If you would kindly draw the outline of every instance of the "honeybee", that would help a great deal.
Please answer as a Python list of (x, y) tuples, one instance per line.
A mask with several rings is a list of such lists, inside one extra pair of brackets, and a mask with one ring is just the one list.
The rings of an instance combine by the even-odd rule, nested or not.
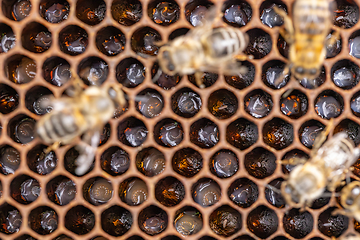
[(340, 200), (341, 205), (344, 207), (345, 211), (341, 210), (339, 212), (346, 215), (354, 217), (357, 221), (360, 221), (360, 182), (358, 181), (353, 181), (345, 186), (341, 191)]
[[(274, 11), (284, 19), (284, 24), (280, 29), (280, 33), (288, 44), (290, 44), (289, 53), (289, 61), (284, 70), (282, 76), (288, 74), (289, 70), (294, 77), (299, 80), (313, 80), (319, 76), (322, 68), (323, 63), (326, 57), (326, 45), (333, 45), (339, 37), (339, 32), (337, 31), (327, 40), (327, 36), (331, 30), (332, 24), (332, 12), (334, 5), (329, 2), (329, 0), (296, 0), (293, 8), (294, 10), (292, 19), (288, 17), (285, 11), (274, 6)], [(278, 85), (282, 78), (280, 76), (276, 81)]]
[[(212, 22), (215, 18), (215, 8), (211, 8), (203, 20), (201, 25), (190, 30), (186, 35), (177, 37), (171, 42), (161, 47), (157, 56), (161, 71), (172, 76), (176, 74), (184, 75), (195, 74), (196, 84), (203, 89), (204, 86), (201, 79), (203, 72), (217, 72), (221, 69), (225, 75), (234, 75), (245, 74), (247, 71), (246, 67), (241, 66), (237, 60), (245, 60), (246, 56), (241, 54), (248, 44), (248, 38), (247, 34), (243, 33), (238, 29), (229, 26), (216, 28), (212, 27)], [(158, 72), (158, 76), (162, 72)]]
[(124, 106), (126, 102), (124, 94), (119, 85), (106, 87), (91, 86), (84, 90), (78, 88), (73, 92), (74, 96), (70, 97), (63, 97), (59, 99), (52, 98), (47, 105), (52, 106), (52, 111), (44, 116), (37, 122), (36, 131), (39, 138), (47, 144), (53, 144), (45, 151), (47, 152), (57, 148), (60, 144), (69, 144), (77, 137), (83, 135), (82, 140), (76, 147), (79, 152), (79, 156), (76, 160), (77, 167), (74, 172), (78, 175), (82, 175), (89, 169), (93, 162), (95, 152), (100, 140), (100, 135), (104, 126), (113, 116), (117, 106)]
[(345, 132), (337, 133), (330, 139), (325, 141), (333, 121), (331, 120), (325, 130), (321, 132), (315, 140), (313, 148), (310, 155), (310, 158), (307, 162), (306, 159), (290, 159), (290, 162), (302, 162), (291, 171), (287, 180), (282, 183), (281, 188), (281, 193), (288, 204), (292, 207), (298, 208), (311, 205), (314, 200), (322, 196), (326, 188), (332, 191), (343, 182), (346, 176), (346, 174), (357, 159), (360, 153), (359, 148), (355, 148), (354, 142), (348, 138), (348, 136)]

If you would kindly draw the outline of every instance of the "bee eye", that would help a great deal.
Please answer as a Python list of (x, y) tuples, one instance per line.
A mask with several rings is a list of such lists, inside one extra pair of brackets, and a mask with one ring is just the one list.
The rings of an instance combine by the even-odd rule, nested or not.
[(163, 55), (165, 58), (169, 58), (170, 56), (170, 55), (169, 51), (165, 51), (164, 50)]
[(354, 203), (354, 199), (352, 197), (348, 197), (345, 202), (347, 205), (352, 205)]
[(175, 66), (171, 63), (170, 62), (167, 66), (168, 70), (173, 71), (175, 70)]
[(313, 75), (317, 73), (317, 69), (315, 68), (311, 69), (310, 69), (309, 73)]
[(297, 67), (295, 70), (297, 73), (302, 74), (304, 73), (304, 68), (300, 67)]

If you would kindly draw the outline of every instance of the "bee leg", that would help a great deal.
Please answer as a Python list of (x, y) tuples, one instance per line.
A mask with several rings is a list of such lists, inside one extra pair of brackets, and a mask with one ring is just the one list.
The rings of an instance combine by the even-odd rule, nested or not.
[(340, 39), (340, 31), (337, 27), (334, 31), (334, 32), (331, 37), (327, 40), (326, 45), (329, 46), (333, 46), (336, 42), (336, 41)]
[(275, 12), (283, 18), (284, 22), (284, 26), (279, 29), (281, 35), (282, 35), (286, 42), (290, 43), (293, 41), (294, 31), (293, 24), (291, 19), (284, 10), (281, 9), (275, 6), (274, 8), (273, 8)]
[(343, 215), (349, 217), (353, 217), (353, 215), (349, 212), (348, 212), (343, 209), (338, 209), (334, 210), (331, 214), (333, 216), (339, 215)]
[(162, 40), (160, 41), (153, 41), (153, 44), (159, 47), (160, 47), (166, 44), (166, 41)]
[(85, 133), (82, 140), (76, 147), (79, 152), (79, 156), (76, 160), (76, 163), (77, 167), (75, 170), (76, 175), (82, 175), (86, 173), (90, 168), (94, 161), (95, 157), (96, 150), (100, 140), (100, 131), (96, 130), (92, 130), (90, 131)]
[(278, 86), (285, 77), (289, 72), (290, 70), (290, 66), (288, 65), (286, 65), (282, 73), (275, 79), (274, 84), (275, 87)]
[(50, 152), (55, 150), (59, 148), (60, 144), (60, 142), (56, 142), (54, 143), (48, 147), (44, 150), (44, 153), (47, 154)]
[(297, 165), (306, 163), (307, 160), (302, 158), (293, 157), (293, 158), (282, 160), (279, 162), (282, 164), (284, 164)]
[(248, 59), (253, 59), (253, 56), (252, 55), (248, 56), (248, 55), (239, 54), (239, 55), (234, 56), (235, 59), (241, 61), (246, 61)]
[(201, 88), (205, 88), (205, 85), (203, 84), (202, 77), (203, 73), (201, 72), (195, 72), (195, 81), (198, 87)]
[(326, 139), (331, 130), (333, 126), (334, 119), (332, 118), (331, 118), (328, 123), (328, 124), (324, 130), (315, 138), (313, 146), (311, 153), (311, 156), (315, 156), (317, 152), (318, 148), (319, 149)]

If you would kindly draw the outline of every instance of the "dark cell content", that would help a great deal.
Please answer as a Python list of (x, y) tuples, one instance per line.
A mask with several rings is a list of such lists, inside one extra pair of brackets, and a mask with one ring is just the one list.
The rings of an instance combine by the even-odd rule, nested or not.
[(56, 203), (61, 206), (67, 205), (69, 203), (75, 198), (76, 194), (76, 187), (73, 181), (69, 179), (65, 179), (58, 183), (54, 183), (56, 186), (54, 190), (55, 203)]
[[(265, 188), (265, 197), (268, 202), (272, 205), (278, 208), (284, 208), (286, 203), (286, 202), (280, 193), (281, 185), (283, 181), (283, 179), (275, 179), (269, 183), (270, 186)], [(274, 189), (279, 189), (277, 190)]]
[(52, 41), (52, 34), (48, 31), (42, 31), (37, 33), (31, 34), (28, 36), (31, 43), (31, 45), (25, 44), (23, 42), (23, 46), (30, 51), (34, 52), (39, 53), (43, 52), (47, 50), (51, 47)]
[(315, 101), (315, 112), (321, 117), (326, 119), (335, 118), (339, 116), (341, 114), (343, 106), (341, 105), (340, 101), (333, 96), (325, 94), (321, 94), (323, 95), (318, 96), (316, 100)]
[(190, 138), (191, 142), (197, 145), (202, 148), (210, 148), (214, 146), (218, 143), (219, 139), (219, 131), (217, 125), (211, 121), (207, 119), (202, 119), (192, 124), (190, 129), (191, 133)]
[(70, 26), (64, 28), (59, 34), (59, 42), (61, 51), (72, 56), (78, 55), (82, 53), (86, 50), (88, 43), (88, 35), (86, 31), (78, 26), (74, 25), (70, 25)]
[(77, 175), (75, 171), (76, 167), (77, 169), (76, 161), (80, 155), (78, 150), (74, 147), (72, 147), (65, 153), (64, 160), (64, 165), (66, 170), (72, 174), (76, 176), (82, 176), (86, 174), (91, 171), (94, 167), (94, 161), (91, 165), (88, 171), (85, 173), (81, 175)]
[(207, 178), (203, 178), (193, 185), (192, 190), (192, 196), (195, 202), (202, 206), (203, 207), (208, 207), (213, 205), (220, 201), (221, 195), (221, 190), (219, 185), (214, 180)]
[(331, 198), (331, 193), (330, 191), (326, 189), (323, 195), (315, 200), (313, 202), (311, 206), (309, 206), (313, 209), (319, 209), (323, 207), (328, 204)]
[(15, 35), (12, 30), (9, 26), (4, 24), (0, 24), (0, 29), (1, 27), (0, 34), (0, 53), (5, 53), (12, 49), (15, 45), (16, 41), (16, 39)]
[(290, 77), (289, 73), (283, 75), (283, 72), (285, 65), (284, 63), (275, 61), (273, 65), (268, 68), (264, 70), (263, 68), (262, 78), (263, 82), (269, 87), (273, 89), (279, 89), (283, 87), (287, 84), (290, 79)]
[(143, 94), (139, 95), (136, 96), (136, 100), (138, 100), (137, 105), (138, 110), (146, 117), (148, 118), (152, 118), (158, 116), (161, 112), (164, 106), (164, 101), (162, 96), (157, 92), (152, 92), (150, 91)]
[(6, 85), (2, 84), (0, 84), (0, 113), (5, 114), (7, 114), (15, 110), (17, 107), (19, 103), (19, 96), (17, 92), (12, 88)]
[(289, 46), (290, 46), (285, 40), (282, 36), (283, 35), (279, 34), (277, 42), (277, 46), (278, 50), (283, 57), (288, 58), (289, 52)]
[(185, 149), (178, 150), (174, 155), (172, 159), (172, 164), (174, 171), (181, 175), (189, 178), (195, 176), (202, 168), (203, 164), (203, 160), (201, 154), (196, 151), (190, 148), (183, 148)]
[(260, 90), (261, 91), (256, 91), (252, 93), (245, 97), (245, 111), (255, 118), (262, 118), (266, 116), (271, 112), (273, 104), (273, 102), (270, 95), (267, 93)]
[(356, 93), (355, 93), (351, 100), (350, 105), (352, 111), (355, 116), (360, 117), (360, 92)]
[(284, 22), (282, 18), (277, 14), (273, 8), (276, 6), (277, 7), (285, 11), (287, 10), (281, 5), (273, 3), (273, 4), (268, 7), (267, 7), (262, 10), (260, 18), (263, 24), (264, 24), (271, 28), (278, 26), (281, 26)]
[(354, 141), (356, 147), (359, 143), (360, 145), (360, 128), (359, 124), (351, 120), (347, 119), (346, 119), (342, 121), (334, 128), (333, 134), (339, 133), (341, 132), (345, 132), (350, 140)]
[(158, 139), (162, 146), (163, 145), (169, 147), (173, 147), (178, 145), (182, 142), (184, 133), (180, 123), (176, 122), (170, 122), (172, 123), (167, 123), (161, 127), (160, 126), (159, 132), (160, 130), (159, 134)]
[(239, 165), (238, 159), (236, 155), (232, 151), (228, 150), (220, 150), (211, 157), (210, 162), (210, 170), (212, 173), (220, 178), (227, 178), (232, 176), (238, 171)]
[(230, 117), (236, 113), (238, 106), (238, 101), (235, 95), (231, 92), (227, 90), (222, 89), (214, 92), (209, 96), (208, 103), (208, 108), (211, 114), (212, 114), (219, 119), (226, 119)]
[(22, 200), (28, 203), (32, 202), (36, 200), (40, 194), (41, 189), (40, 186), (40, 185), (37, 180), (30, 178), (21, 183), (20, 188), (20, 192)]
[(76, 17), (85, 23), (90, 25), (94, 25), (98, 24), (104, 19), (106, 10), (106, 5), (104, 1), (100, 0), (81, 0), (77, 2), (76, 7)]
[(213, 212), (211, 214), (209, 218), (209, 224), (212, 231), (221, 236), (228, 237), (234, 234), (240, 230), (242, 226), (242, 218), (239, 212), (236, 210), (227, 205), (225, 205), (218, 208)]
[(79, 235), (83, 235), (89, 232), (94, 228), (95, 224), (95, 216), (92, 211), (85, 207), (80, 205), (79, 205), (72, 208), (66, 213), (65, 218), (65, 227), (69, 230)]
[(27, 83), (31, 81), (35, 78), (36, 74), (36, 65), (35, 61), (27, 57), (21, 55), (8, 63), (7, 67), (5, 70), (8, 78), (13, 82), (18, 84), (22, 84)]
[(242, 61), (242, 66), (246, 67), (247, 68), (247, 72), (245, 74), (239, 73), (238, 75), (232, 76), (225, 76), (225, 79), (226, 83), (233, 87), (234, 87), (241, 90), (249, 86), (253, 83), (255, 76), (255, 68), (253, 64), (247, 61), (243, 62)]
[(272, 41), (270, 35), (262, 30), (258, 29), (253, 29), (246, 32), (249, 36), (249, 43), (247, 47), (244, 51), (245, 54), (249, 55), (253, 55), (255, 59), (259, 59), (264, 57), (268, 54), (270, 53), (272, 46)]
[(276, 149), (278, 150), (283, 149), (289, 146), (293, 141), (294, 136), (293, 127), (292, 125), (283, 120), (278, 118), (274, 118), (274, 119), (266, 123), (263, 128), (263, 139), (265, 143), (271, 147)]
[(229, 199), (242, 208), (247, 208), (251, 206), (258, 198), (259, 193), (257, 185), (252, 181), (246, 178), (242, 178), (235, 180), (230, 186), (228, 190), (228, 195)]
[[(166, 90), (172, 89), (173, 88), (180, 82), (181, 78), (178, 74), (176, 74), (173, 76), (167, 75), (169, 74), (162, 73), (159, 77), (154, 83), (162, 88)], [(152, 66), (151, 73), (152, 78), (154, 78), (157, 73), (159, 69), (159, 66), (157, 62)]]
[(355, 2), (345, 1), (337, 1), (337, 8), (334, 12), (334, 25), (340, 27), (346, 28), (350, 28), (355, 25), (358, 21), (359, 17), (359, 9)]
[(130, 158), (128, 153), (124, 150), (120, 148), (116, 147), (111, 147), (104, 152), (101, 157), (101, 165), (102, 169), (113, 176), (120, 175), (126, 172), (130, 166)]
[[(342, 42), (340, 34), (339, 36), (332, 45), (328, 44), (324, 45), (326, 46), (326, 58), (332, 58), (339, 54), (341, 52), (342, 46)], [(333, 32), (332, 32), (328, 34), (326, 38), (326, 41), (328, 41), (332, 38), (333, 38), (335, 33)], [(350, 51), (351, 53), (351, 50)]]
[[(14, 135), (13, 139), (17, 142), (22, 144), (26, 144), (30, 142), (34, 139), (35, 135), (35, 125), (36, 123), (34, 119), (25, 117), (18, 122), (16, 124), (14, 127)], [(14, 121), (13, 124), (15, 124)]]
[(348, 227), (349, 222), (349, 218), (343, 215), (338, 215), (340, 214), (334, 215), (332, 214), (335, 209), (336, 211), (336, 209), (332, 207), (327, 209), (319, 215), (318, 224), (318, 228), (320, 232), (326, 236), (331, 237), (338, 237), (344, 232), (345, 232)]
[(52, 210), (48, 210), (41, 213), (41, 219), (40, 224), (42, 229), (40, 230), (39, 228), (38, 232), (41, 234), (47, 234), (51, 233), (57, 229), (58, 225), (58, 218), (56, 212)]
[(0, 148), (0, 167), (1, 173), (5, 174), (3, 175), (13, 174), (18, 168), (20, 164), (20, 155), (19, 151), (14, 148), (7, 145)]
[(116, 69), (116, 77), (118, 81), (126, 87), (131, 88), (135, 87), (142, 83), (144, 81), (145, 77), (145, 68), (142, 63), (137, 60), (132, 58), (128, 58), (120, 62)]
[(267, 150), (258, 147), (253, 150), (249, 153), (245, 155), (245, 159), (244, 161), (245, 167), (248, 173), (253, 176), (259, 179), (262, 179), (269, 176), (273, 174), (276, 168), (276, 159), (275, 155)]
[(293, 119), (296, 119), (306, 114), (308, 105), (308, 103), (306, 95), (300, 92), (292, 92), (290, 95), (285, 98), (280, 99), (280, 109), (283, 114)]
[(143, 150), (137, 154), (136, 159), (136, 165), (138, 170), (146, 176), (151, 177), (155, 176), (163, 172), (165, 168), (165, 158), (162, 152), (152, 147)]
[(252, 12), (250, 5), (245, 2), (242, 2), (238, 4), (233, 4), (229, 6), (226, 8), (224, 13), (223, 20), (230, 25), (236, 27), (240, 27), (244, 26), (251, 20)]
[(257, 126), (253, 123), (244, 118), (240, 118), (231, 123), (227, 128), (226, 133), (226, 139), (230, 144), (239, 149), (242, 150), (246, 149), (252, 145), (257, 141), (258, 137), (258, 131)]
[(135, 147), (139, 146), (146, 140), (148, 131), (147, 130), (145, 126), (137, 126), (133, 127), (130, 127), (126, 128), (124, 132), (127, 143), (131, 146)]
[(349, 54), (354, 57), (359, 59), (360, 57), (360, 36), (356, 36), (358, 37), (355, 37), (349, 40)]
[(48, 64), (45, 63), (43, 68), (44, 72), (44, 76), (45, 80), (56, 86), (60, 87), (62, 86), (70, 80), (71, 76), (70, 66), (69, 63), (64, 60), (60, 62), (59, 62), (53, 66), (48, 61)]
[(202, 215), (196, 208), (190, 207), (186, 207), (177, 211), (174, 222), (174, 226), (177, 232), (185, 236), (192, 235), (197, 233), (202, 229), (203, 223)]
[(113, 236), (121, 236), (125, 234), (131, 227), (133, 223), (133, 219), (131, 213), (127, 210), (124, 208), (118, 206), (114, 206), (104, 211), (101, 215), (101, 225), (104, 231)]
[[(214, 73), (205, 72), (202, 74), (201, 81), (205, 87), (206, 88), (211, 86), (216, 82), (218, 78), (218, 74)], [(193, 75), (189, 75), (188, 77), (189, 81), (197, 87), (199, 87), (196, 83), (195, 76)]]
[(134, 24), (140, 20), (142, 16), (142, 5), (139, 1), (135, 0), (124, 0), (126, 1), (120, 0), (116, 0), (118, 1), (114, 1), (111, 7), (111, 12), (114, 19), (121, 24), (127, 26), (133, 25)]
[(258, 237), (263, 238), (261, 239), (266, 239), (276, 231), (278, 227), (278, 219), (277, 215), (274, 210), (268, 208), (268, 207), (261, 205), (250, 212), (247, 218), (247, 225), (250, 231), (256, 235)]
[(165, 206), (170, 207), (174, 206), (178, 204), (184, 199), (185, 195), (185, 189), (183, 184), (177, 179), (173, 177), (167, 177), (163, 179), (162, 179), (156, 184), (155, 189), (155, 196), (158, 201)]
[(324, 127), (323, 125), (317, 122), (316, 122), (312, 124), (308, 124), (307, 126), (302, 127), (302, 129), (300, 131), (300, 142), (305, 146), (308, 148), (312, 148), (313, 145), (316, 138), (321, 131), (323, 131)]
[(153, 205), (152, 205), (142, 210), (139, 214), (138, 223), (141, 230), (147, 234), (151, 236), (157, 235), (158, 234), (162, 232), (167, 228), (168, 222), (168, 217), (165, 211)]
[(207, 11), (207, 8), (208, 7), (199, 5), (200, 6), (195, 7), (191, 12), (188, 20), (192, 26), (197, 27), (195, 26), (200, 26), (204, 23), (202, 23)]
[(30, 13), (32, 6), (30, 0), (17, 0), (13, 5), (11, 15), (13, 20), (18, 21), (20, 21), (24, 19), (28, 16), (30, 15)]
[(343, 89), (350, 89), (357, 85), (359, 81), (359, 75), (360, 71), (358, 66), (351, 62), (344, 62), (343, 64), (347, 63), (347, 65), (336, 69), (332, 71), (332, 79), (335, 85)]
[(148, 197), (148, 189), (145, 182), (139, 178), (129, 178), (120, 184), (119, 191), (119, 195), (121, 200), (127, 204), (131, 206), (134, 206), (139, 205), (146, 201)]
[[(282, 160), (289, 160), (293, 158), (297, 158), (306, 160), (309, 159), (309, 155), (302, 151), (297, 149), (293, 149), (285, 154), (282, 158)], [(296, 165), (290, 164), (282, 164), (282, 169), (283, 173), (287, 174), (291, 172), (293, 168), (295, 168)]]
[(194, 116), (200, 111), (202, 104), (201, 98), (198, 94), (194, 92), (189, 89), (185, 89), (185, 91), (179, 92), (172, 96), (172, 108), (174, 112), (178, 115), (186, 118), (190, 118)]
[(52, 106), (48, 105), (49, 106), (45, 106), (50, 102), (50, 99), (51, 97), (47, 95), (43, 96), (39, 96), (33, 103), (33, 111), (38, 115), (43, 115), (50, 112), (52, 110)]
[(81, 62), (78, 69), (78, 74), (81, 79), (88, 85), (94, 85), (98, 86), (102, 84), (107, 79), (108, 75), (108, 66), (106, 62), (99, 58), (95, 57), (91, 57), (91, 58), (86, 59)]
[(158, 2), (155, 7), (151, 9), (149, 9), (150, 13), (150, 18), (156, 23), (160, 25), (166, 26), (177, 21), (179, 17), (180, 11), (179, 6), (175, 3), (177, 2)]
[(145, 27), (136, 31), (133, 35), (131, 39), (131, 44), (133, 52), (134, 51), (139, 55), (143, 57), (156, 56), (160, 47), (156, 45), (156, 42), (160, 42), (161, 40), (161, 36), (156, 30), (149, 27)]
[(325, 69), (326, 68), (322, 67), (320, 74), (317, 78), (313, 79), (306, 79), (308, 78), (301, 79), (297, 79), (299, 80), (301, 85), (305, 88), (310, 89), (314, 89), (318, 87), (324, 83), (326, 79), (326, 76)]
[(59, 0), (61, 1), (44, 1), (40, 3), (40, 13), (43, 18), (47, 21), (51, 23), (59, 23), (67, 19), (70, 10), (70, 6), (68, 2), (64, 0)]
[(97, 33), (96, 38), (96, 45), (99, 50), (104, 54), (108, 56), (114, 56), (124, 51), (126, 42), (126, 40), (125, 36), (121, 31), (114, 27), (110, 26), (111, 27), (106, 27), (102, 29)]
[(299, 238), (303, 238), (309, 234), (312, 231), (313, 227), (313, 223), (314, 221), (312, 215), (307, 211), (300, 212), (298, 209), (291, 209), (284, 217), (283, 219), (283, 223), (285, 231), (293, 237), (299, 239)]
[(44, 153), (45, 146), (41, 146), (31, 150), (28, 154), (28, 164), (31, 170), (41, 175), (45, 175), (50, 173), (56, 168), (57, 164), (57, 158), (55, 154), (56, 153), (52, 151), (48, 153)]
[(84, 196), (85, 194), (85, 199), (94, 205), (99, 205), (107, 203), (112, 197), (113, 195), (113, 188), (111, 184), (108, 180), (101, 178), (93, 180), (91, 184), (85, 189)]
[(22, 223), (22, 217), (19, 211), (14, 207), (10, 205), (6, 204), (5, 204), (0, 207), (0, 223), (1, 225), (0, 232), (7, 234), (10, 234), (15, 233), (19, 231)]

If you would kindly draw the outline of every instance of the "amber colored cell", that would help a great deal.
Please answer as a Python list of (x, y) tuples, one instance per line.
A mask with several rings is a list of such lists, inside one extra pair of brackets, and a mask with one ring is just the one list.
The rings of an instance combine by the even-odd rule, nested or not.
[(47, 59), (44, 63), (42, 68), (43, 72), (43, 78), (48, 82), (55, 86), (60, 87), (69, 81), (71, 77), (70, 65), (65, 59), (58, 57), (54, 56), (56, 57), (51, 57)]
[(333, 214), (334, 210), (336, 210), (336, 208), (332, 207), (327, 209), (319, 215), (318, 224), (318, 228), (321, 233), (328, 237), (338, 237), (343, 233), (345, 232), (348, 227), (349, 222), (349, 218), (343, 215), (338, 214), (336, 215)]
[(131, 39), (131, 44), (132, 50), (142, 57), (147, 57), (156, 56), (158, 52), (159, 48), (155, 43), (161, 41), (161, 35), (155, 29), (148, 27), (143, 27), (134, 32)]
[(178, 204), (184, 199), (185, 195), (185, 190), (184, 186), (179, 180), (174, 177), (167, 177), (158, 181), (155, 187), (155, 197), (159, 202), (165, 206), (170, 207), (172, 207)]
[(234, 93), (224, 89), (222, 89), (214, 92), (209, 96), (208, 101), (208, 108), (209, 112), (219, 119), (226, 119), (230, 117), (235, 114), (238, 108), (238, 101)]
[(106, 9), (106, 5), (104, 1), (100, 0), (78, 0), (76, 4), (76, 15), (78, 19), (85, 23), (89, 25), (95, 25), (100, 23), (105, 17)]
[(50, 31), (43, 25), (39, 23), (35, 22), (32, 22), (25, 26), (25, 27), (22, 32), (22, 44), (24, 48), (32, 52), (37, 53), (41, 53), (46, 51), (51, 47), (52, 41), (52, 35)]
[(192, 194), (193, 200), (201, 206), (204, 207), (208, 207), (213, 205), (220, 201), (221, 197), (221, 189), (217, 182), (209, 178), (203, 178), (198, 181), (192, 186)]
[(231, 183), (227, 192), (230, 199), (232, 201), (239, 206), (243, 208), (247, 208), (251, 206), (258, 198), (259, 193), (257, 185), (252, 181), (246, 178), (240, 178)]
[(65, 218), (65, 227), (69, 230), (79, 235), (83, 235), (89, 232), (94, 228), (95, 224), (95, 216), (93, 212), (89, 209), (81, 205), (79, 205), (72, 208), (66, 213)]
[(174, 155), (172, 159), (172, 166), (174, 170), (174, 171), (181, 175), (189, 178), (194, 176), (202, 169), (203, 163), (203, 159), (200, 153), (195, 150), (191, 148), (185, 148), (177, 151)]
[(190, 141), (198, 146), (202, 148), (211, 148), (216, 145), (219, 141), (219, 131), (218, 127), (215, 123), (208, 119), (204, 118), (202, 118), (191, 125), (190, 130)]
[(49, 234), (55, 231), (58, 227), (58, 216), (56, 212), (51, 208), (49, 207), (44, 206), (36, 208), (30, 212), (29, 219), (29, 224), (30, 228), (39, 234), (44, 235), (45, 235)]
[(239, 162), (237, 157), (235, 153), (229, 150), (227, 150), (223, 149), (215, 153), (210, 159), (209, 168), (210, 166), (210, 171), (215, 175), (220, 178), (227, 178), (232, 176), (238, 171), (239, 167)]
[(197, 233), (202, 229), (203, 225), (203, 218), (201, 212), (197, 209), (193, 207), (186, 206), (175, 212), (174, 226), (175, 228), (178, 233), (184, 236), (192, 235)]
[(300, 212), (298, 209), (292, 209), (284, 216), (283, 221), (284, 228), (286, 232), (296, 239), (303, 238), (309, 234), (312, 231), (313, 227), (314, 220), (311, 214), (307, 211)]
[(1, 6), (3, 14), (8, 18), (15, 21), (21, 21), (29, 16), (32, 8), (32, 4), (30, 0), (15, 0), (11, 1), (2, 1), (2, 6)]
[(121, 236), (125, 234), (131, 227), (133, 223), (133, 219), (131, 213), (126, 209), (116, 205), (105, 210), (101, 215), (101, 225), (103, 230), (112, 236)]
[(157, 235), (158, 234), (162, 232), (167, 228), (168, 222), (168, 216), (166, 212), (160, 208), (153, 205), (150, 206), (142, 210), (139, 214), (138, 220), (138, 224), (141, 230), (145, 233), (151, 236)]
[(258, 130), (257, 126), (253, 123), (244, 118), (240, 118), (234, 121), (235, 122), (230, 123), (226, 130), (226, 139), (230, 144), (239, 149), (242, 150), (249, 148), (252, 145), (258, 140)]
[(245, 167), (248, 173), (253, 176), (257, 178), (262, 179), (269, 176), (273, 174), (276, 168), (276, 159), (275, 155), (271, 152), (263, 148), (258, 147), (258, 148), (253, 149), (252, 151), (245, 155), (245, 159), (244, 161)]
[(5, 73), (9, 80), (17, 84), (23, 84), (28, 83), (34, 79), (36, 75), (37, 71), (37, 67), (36, 62), (32, 59), (26, 56), (22, 55), (14, 55), (10, 57), (12, 58), (8, 58), (6, 62), (5, 69)]
[(155, 148), (151, 147), (143, 149), (139, 152), (138, 153), (136, 157), (136, 166), (138, 170), (139, 171), (146, 176), (151, 177), (155, 176), (162, 173), (164, 171), (165, 167), (165, 158), (164, 154)]
[(293, 126), (287, 122), (279, 118), (275, 118), (265, 124), (263, 128), (263, 139), (265, 143), (271, 147), (276, 149), (278, 150), (283, 149), (289, 146), (293, 142), (294, 134), (293, 130)]
[(225, 80), (227, 84), (231, 86), (240, 90), (244, 89), (251, 85), (253, 83), (255, 76), (255, 67), (251, 62), (245, 61), (246, 62), (242, 62), (242, 66), (243, 66), (247, 68), (247, 72), (245, 74), (239, 73), (239, 75), (231, 76), (225, 76)]
[[(37, 240), (31, 236), (27, 234), (23, 234), (25, 235), (21, 235), (21, 236), (14, 239), (15, 240)], [(61, 240), (61, 238), (56, 238), (56, 240)], [(67, 240), (69, 239), (70, 240), (70, 238), (67, 239), (65, 238)]]
[(32, 118), (25, 115), (17, 115), (17, 116), (9, 121), (8, 130), (8, 134), (12, 140), (16, 142), (21, 144), (25, 144), (29, 143), (34, 140), (35, 136), (35, 129), (36, 121)]
[(96, 37), (96, 45), (99, 51), (108, 56), (115, 56), (119, 54), (124, 51), (125, 47), (126, 41), (125, 35), (118, 29), (112, 26), (108, 26), (101, 29), (97, 32)]
[[(67, 171), (76, 176), (78, 176), (75, 171), (75, 170), (77, 167), (76, 163), (78, 156), (79, 158), (79, 153), (74, 146), (65, 153), (64, 160), (64, 166)], [(87, 172), (81, 175), (82, 176), (88, 174), (94, 167), (94, 163), (93, 163)]]
[(44, 87), (40, 86), (36, 86), (30, 89), (29, 89), (25, 97), (25, 105), (27, 109), (34, 113), (38, 115), (43, 115), (51, 111), (52, 107), (49, 105), (50, 99), (53, 95), (51, 91), (48, 89)]
[(86, 31), (82, 28), (76, 25), (69, 25), (60, 31), (59, 36), (59, 40), (60, 50), (65, 53), (72, 56), (78, 55), (84, 53), (88, 45), (88, 35)]
[(109, 69), (108, 64), (102, 59), (98, 57), (90, 57), (84, 59), (79, 63), (77, 72), (79, 77), (83, 80), (85, 84), (90, 85), (100, 86), (101, 85), (105, 82), (108, 77)]
[(59, 23), (67, 19), (69, 14), (70, 8), (68, 1), (64, 0), (42, 0), (40, 4), (40, 14), (42, 18), (51, 23)]
[(277, 215), (274, 210), (271, 209), (263, 205), (261, 205), (256, 208), (250, 212), (247, 218), (247, 225), (248, 229), (258, 237), (265, 239), (269, 238), (276, 231), (278, 227), (278, 220), (279, 222)]
[(119, 195), (121, 200), (130, 206), (134, 206), (139, 205), (146, 201), (148, 198), (148, 190), (147, 186), (145, 182), (139, 178), (135, 177), (133, 177), (127, 179), (121, 183), (120, 182), (119, 191)]
[(17, 92), (13, 88), (9, 86), (4, 84), (0, 84), (0, 113), (5, 114), (7, 114), (15, 110), (17, 107), (19, 103), (19, 96)]
[(347, 133), (348, 137), (353, 141), (356, 146), (360, 144), (360, 125), (357, 123), (349, 119), (344, 119), (335, 127), (333, 132), (334, 134), (338, 133), (343, 132)]
[(20, 230), (22, 223), (22, 216), (19, 210), (15, 207), (7, 203), (4, 203), (4, 204), (0, 206), (0, 232), (9, 235), (7, 234), (12, 234), (17, 232)]
[(175, 1), (162, 1), (156, 0), (158, 1), (154, 1), (150, 2), (148, 9), (148, 14), (151, 19), (157, 24), (164, 26), (167, 26), (171, 24), (176, 22), (179, 18), (180, 13), (180, 9), (178, 5)]
[(227, 205), (225, 205), (216, 209), (210, 214), (209, 221), (210, 227), (212, 231), (216, 233), (216, 234), (224, 237), (228, 237), (234, 234), (240, 230), (242, 226), (242, 219), (241, 215), (238, 211), (231, 207)]
[(129, 26), (134, 24), (140, 20), (143, 14), (142, 11), (142, 4), (137, 0), (114, 0), (112, 4), (111, 9), (111, 13), (113, 18), (122, 25)]

